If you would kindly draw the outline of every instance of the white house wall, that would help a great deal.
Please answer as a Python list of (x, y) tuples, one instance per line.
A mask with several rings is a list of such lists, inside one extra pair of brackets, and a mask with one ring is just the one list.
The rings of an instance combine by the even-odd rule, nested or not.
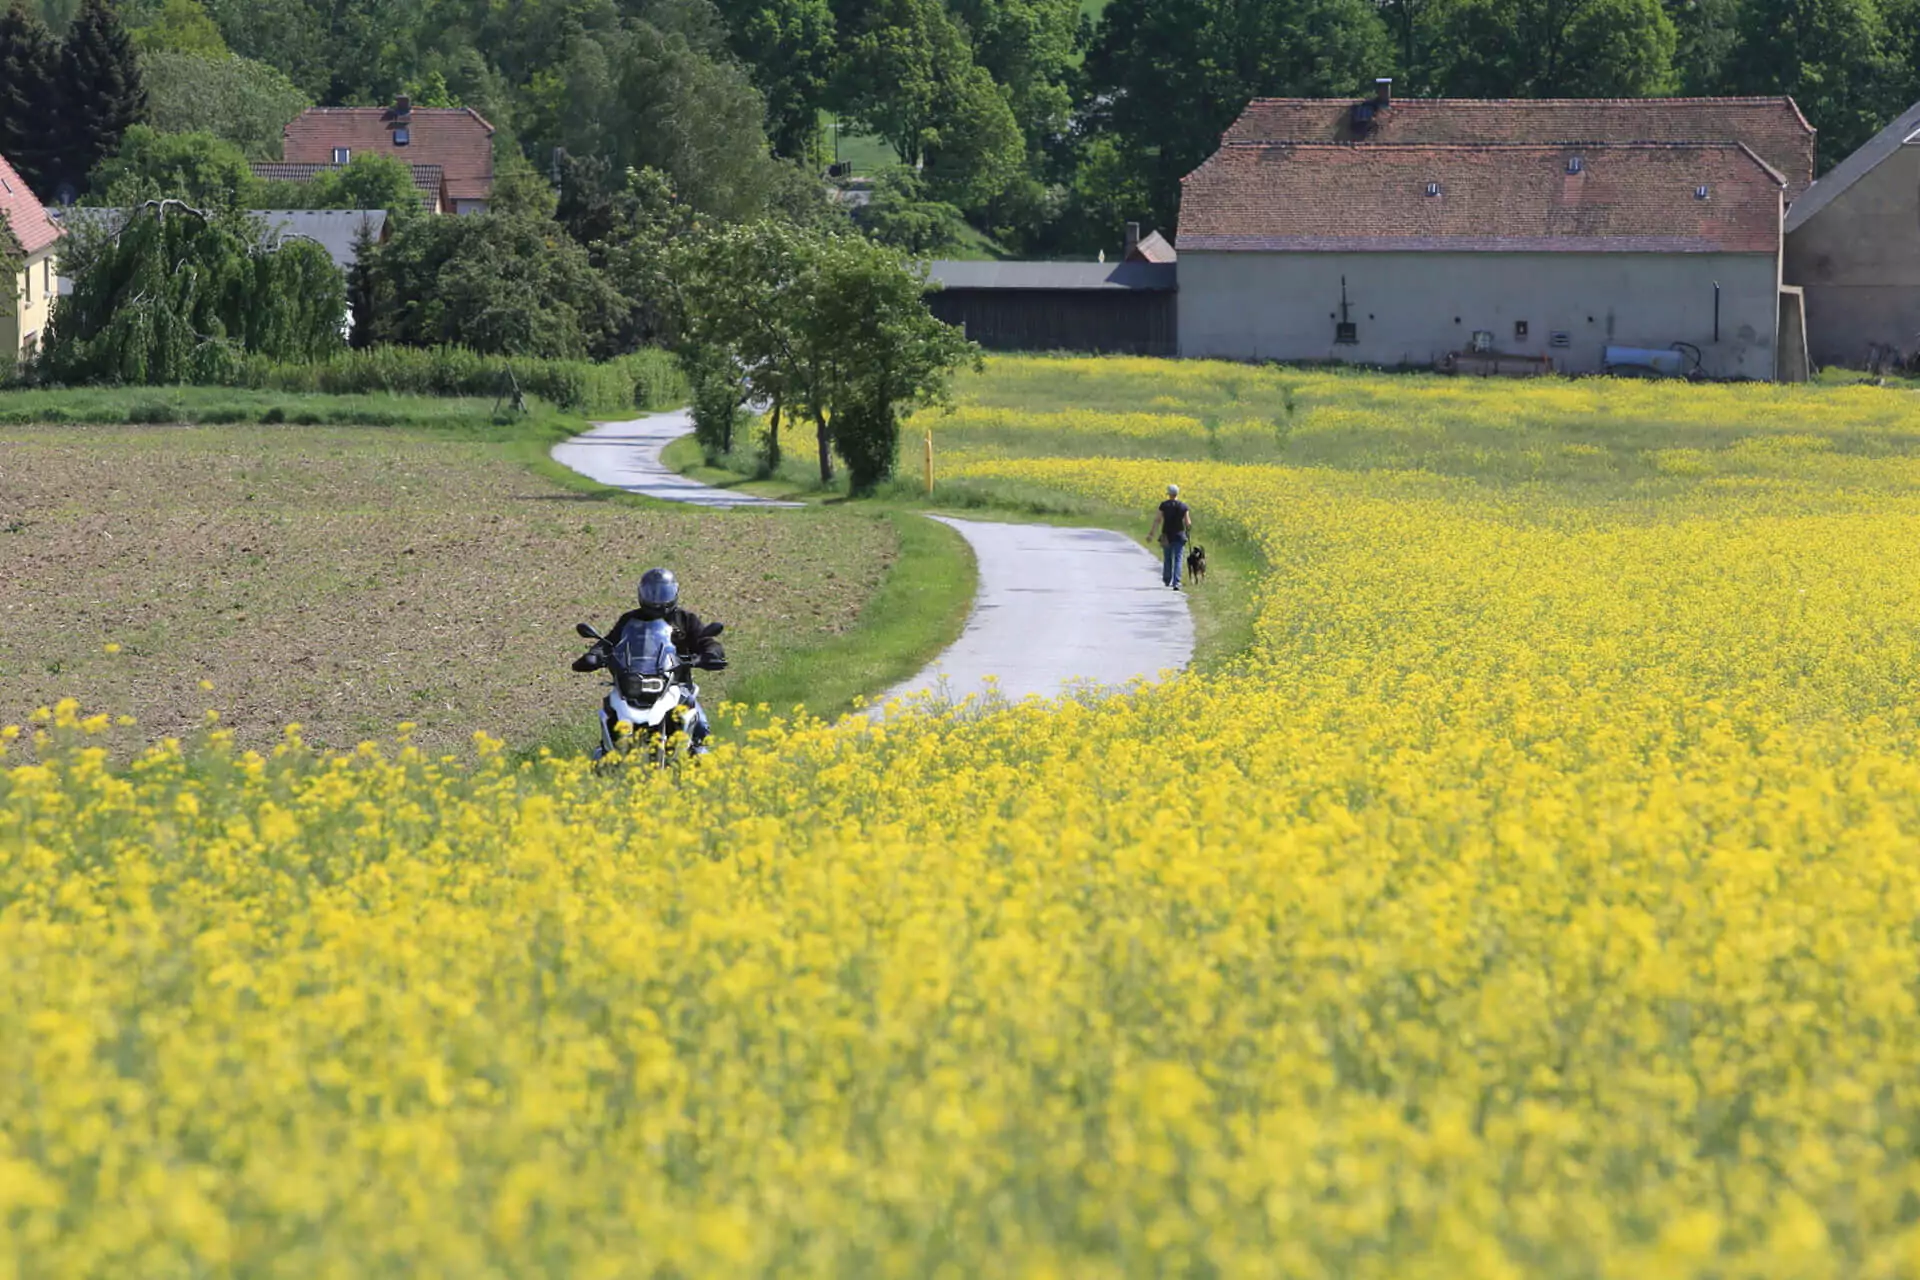
[[(1491, 331), (1497, 352), (1553, 357), (1557, 369), (1574, 373), (1599, 372), (1607, 345), (1662, 348), (1680, 340), (1699, 346), (1709, 376), (1771, 379), (1775, 373), (1779, 261), (1771, 254), (1506, 253), (1476, 252), (1322, 253), (1212, 252), (1180, 250), (1179, 337), (1183, 356), (1300, 361), (1330, 360), (1390, 366), (1427, 366), (1451, 351), (1466, 350), (1475, 330)], [(1358, 341), (1351, 345), (1334, 343), (1343, 279)], [(1714, 342), (1714, 281), (1720, 284), (1720, 341)], [(1565, 349), (1549, 345), (1556, 330), (1569, 336)], [(1525, 337), (1516, 336), (1516, 323), (1526, 324)]]
[(1920, 146), (1900, 146), (1786, 236), (1785, 279), (1805, 289), (1809, 348), (1814, 364), (1859, 366), (1866, 360), (1870, 344), (1886, 344), (1910, 355), (1920, 344)]

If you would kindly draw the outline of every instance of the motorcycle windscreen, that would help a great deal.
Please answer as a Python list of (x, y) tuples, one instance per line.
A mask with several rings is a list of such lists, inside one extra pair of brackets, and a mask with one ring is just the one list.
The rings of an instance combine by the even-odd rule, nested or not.
[(614, 637), (610, 649), (610, 657), (617, 671), (636, 677), (671, 677), (678, 664), (670, 626), (663, 620), (643, 622), (637, 620), (626, 623)]

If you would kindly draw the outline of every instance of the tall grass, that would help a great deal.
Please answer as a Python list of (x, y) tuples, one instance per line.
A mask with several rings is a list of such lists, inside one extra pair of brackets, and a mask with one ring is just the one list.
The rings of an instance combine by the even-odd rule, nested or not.
[(239, 382), (247, 388), (337, 395), (380, 393), (436, 396), (511, 397), (514, 387), (571, 412), (615, 414), (631, 410), (663, 408), (683, 403), (689, 393), (676, 358), (661, 350), (644, 350), (603, 363), (512, 358), (484, 355), (459, 347), (417, 348), (387, 346), (346, 352), (321, 362), (292, 365), (252, 359), (243, 364)]

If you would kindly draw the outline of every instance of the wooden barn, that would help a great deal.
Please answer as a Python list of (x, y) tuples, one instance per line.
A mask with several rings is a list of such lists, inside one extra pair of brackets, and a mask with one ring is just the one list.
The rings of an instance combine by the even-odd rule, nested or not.
[(1063, 351), (1173, 356), (1179, 351), (1176, 311), (1177, 269), (1172, 250), (1156, 232), (1142, 241), (1130, 226), (1126, 258), (1116, 263), (935, 261), (930, 276), (943, 287), (929, 295), (929, 307), (942, 321), (962, 327), (968, 337), (991, 351)]

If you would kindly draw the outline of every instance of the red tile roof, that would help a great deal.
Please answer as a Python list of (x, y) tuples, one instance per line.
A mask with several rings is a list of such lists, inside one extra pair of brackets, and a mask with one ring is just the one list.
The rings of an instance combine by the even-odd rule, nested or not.
[(1785, 176), (1790, 201), (1814, 181), (1815, 132), (1789, 96), (1733, 98), (1559, 99), (1393, 99), (1388, 107), (1375, 112), (1369, 133), (1356, 133), (1352, 108), (1373, 99), (1254, 99), (1224, 135), (1224, 142), (1518, 143), (1733, 142), (1743, 143)]
[(1129, 256), (1129, 260), (1140, 261), (1159, 264), (1172, 263), (1178, 259), (1173, 245), (1157, 230), (1141, 239)]
[(6, 226), (24, 253), (33, 255), (53, 244), (62, 234), (61, 230), (50, 218), (45, 208), (4, 156), (0, 156), (0, 210), (6, 213)]
[(1781, 233), (1782, 177), (1742, 145), (1636, 143), (1609, 146), (1276, 144), (1225, 146), (1184, 181), (1177, 245), (1182, 255), (1195, 250), (1320, 251), (1448, 250), (1606, 252), (1778, 252)]
[[(485, 200), (490, 197), (493, 178), (492, 126), (472, 108), (412, 108), (404, 118), (393, 108), (310, 108), (284, 129), (283, 158), (287, 163), (331, 164), (334, 148), (346, 147), (354, 154), (375, 153), (389, 156), (411, 165), (439, 165), (444, 171), (449, 198), (457, 200)], [(398, 147), (393, 141), (393, 130), (404, 123), (409, 130), (410, 144)]]

